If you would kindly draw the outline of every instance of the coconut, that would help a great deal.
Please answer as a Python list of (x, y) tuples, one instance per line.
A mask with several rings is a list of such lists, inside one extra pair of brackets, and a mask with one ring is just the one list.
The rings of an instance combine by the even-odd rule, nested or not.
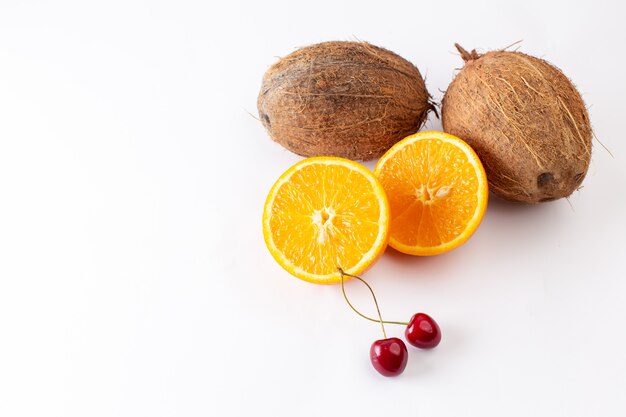
[(432, 108), (423, 78), (415, 66), (391, 51), (363, 42), (332, 41), (304, 47), (286, 56), (270, 67), (264, 76), (258, 100), (259, 117), (272, 139), (291, 151), (304, 156), (338, 156), (356, 160), (369, 160), (380, 156), (395, 143), (410, 134), (417, 132)]
[(474, 50), (470, 53), (455, 44), (466, 64), (453, 80), (445, 94), (442, 105), (442, 121), (444, 130), (465, 140), (474, 148), (484, 165), (491, 190), (497, 195), (509, 200), (527, 203), (544, 202), (566, 197), (579, 188), (589, 167), (592, 144), (592, 131), (587, 110), (581, 96), (573, 84), (558, 68), (546, 61), (523, 53), (511, 51), (492, 51), (481, 55)]

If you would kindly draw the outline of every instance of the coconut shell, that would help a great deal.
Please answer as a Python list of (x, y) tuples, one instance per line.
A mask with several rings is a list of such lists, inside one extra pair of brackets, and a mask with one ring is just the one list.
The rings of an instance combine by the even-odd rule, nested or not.
[(456, 44), (466, 64), (456, 76), (445, 94), (442, 105), (442, 121), (444, 130), (465, 140), (473, 147), (483, 162), (491, 189), (496, 195), (512, 201), (531, 203), (549, 201), (568, 196), (580, 187), (589, 167), (592, 144), (592, 131), (587, 110), (580, 94), (570, 80), (557, 68), (546, 61), (519, 52), (507, 51), (494, 51), (479, 55), (475, 50), (470, 53)]
[(272, 139), (291, 151), (304, 156), (338, 156), (356, 160), (369, 160), (380, 156), (395, 143), (410, 134), (417, 132), (432, 108), (423, 78), (415, 66), (391, 51), (363, 42), (351, 42), (333, 41), (313, 45), (302, 48), (281, 59), (269, 68), (264, 76), (258, 100), (259, 117)]

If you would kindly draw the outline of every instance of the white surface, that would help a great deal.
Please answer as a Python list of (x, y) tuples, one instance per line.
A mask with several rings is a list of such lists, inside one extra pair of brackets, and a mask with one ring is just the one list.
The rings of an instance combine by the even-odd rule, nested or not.
[[(0, 416), (231, 416), (407, 415), (438, 416), (625, 416), (626, 382), (625, 156), (624, 9), (621, 2), (506, 2), (283, 2), (123, 1), (93, 2), (2, 0), (0, 10)], [(377, 292), (384, 317), (401, 320), (420, 310), (437, 318), (444, 334), (440, 347), (428, 353), (411, 349), (407, 372), (397, 379), (383, 379), (368, 364), (369, 345), (380, 336), (378, 327), (355, 316), (342, 301), (339, 287), (320, 287), (294, 279), (273, 262), (263, 243), (260, 218), (265, 195), (278, 175), (300, 159), (271, 141), (253, 115), (262, 74), (275, 60), (301, 46), (325, 40), (358, 38), (389, 48), (415, 63), (426, 76), (429, 90), (438, 101), (461, 62), (452, 45), (458, 41), (468, 48), (500, 48), (523, 38), (522, 51), (541, 56), (561, 67), (583, 92), (597, 136), (613, 151), (614, 160), (595, 142), (592, 166), (582, 189), (570, 199), (533, 207), (517, 206), (492, 199), (481, 228), (466, 245), (444, 256), (417, 259), (389, 251), (365, 276)], [(354, 281), (347, 288), (355, 304), (374, 314), (367, 291)], [(427, 128), (440, 129), (440, 123), (431, 116)], [(401, 336), (403, 328), (388, 327), (391, 334)]]

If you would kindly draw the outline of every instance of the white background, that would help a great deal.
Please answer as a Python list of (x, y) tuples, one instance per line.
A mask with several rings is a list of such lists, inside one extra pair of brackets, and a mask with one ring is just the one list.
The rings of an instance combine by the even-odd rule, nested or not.
[[(620, 2), (479, 1), (367, 2), (314, 1), (310, 2), (108, 1), (104, 2), (0, 0), (0, 416), (316, 416), (320, 415), (515, 416), (624, 416), (626, 412), (626, 196), (624, 9)], [(275, 263), (264, 246), (260, 221), (265, 195), (277, 177), (299, 158), (272, 142), (253, 115), (263, 72), (279, 57), (311, 42), (361, 39), (391, 49), (416, 64), (426, 77), (429, 90), (438, 101), (461, 63), (453, 42), (484, 51), (522, 40), (521, 50), (551, 60), (577, 84), (589, 108), (596, 134), (613, 153), (614, 159), (594, 140), (593, 161), (583, 189), (566, 199), (537, 206), (518, 206), (492, 198), (481, 227), (466, 245), (445, 255), (417, 259), (389, 250), (365, 276), (376, 290), (386, 319), (405, 320), (418, 311), (430, 313), (442, 326), (443, 342), (428, 353), (411, 348), (408, 367), (402, 376), (391, 380), (378, 376), (368, 361), (369, 345), (382, 334), (376, 324), (359, 319), (343, 302), (339, 286), (320, 287), (291, 277)], [(347, 286), (355, 305), (374, 315), (371, 299), (357, 281)], [(431, 116), (425, 128), (440, 129), (440, 122)], [(403, 328), (389, 327), (389, 333), (401, 337)]]

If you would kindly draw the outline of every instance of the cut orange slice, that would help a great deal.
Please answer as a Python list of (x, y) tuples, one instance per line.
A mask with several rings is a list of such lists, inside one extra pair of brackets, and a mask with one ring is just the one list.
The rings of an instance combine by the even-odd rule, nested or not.
[(474, 232), (482, 220), (487, 205), (488, 195), (488, 186), (484, 169), (478, 157), (469, 145), (457, 137), (441, 132), (428, 131), (415, 134), (404, 139), (396, 144), (383, 155), (375, 167), (374, 173), (381, 183), (388, 197), (391, 213), (389, 237), (389, 245), (401, 252), (414, 255), (434, 255), (449, 251), (465, 242)]
[(360, 164), (343, 158), (327, 157), (307, 158), (296, 164), (284, 173), (271, 188), (264, 207), (263, 220), (264, 239), (271, 254), (282, 267), (295, 276), (309, 282), (324, 284), (337, 283), (342, 280), (337, 268), (353, 275), (359, 275), (382, 254), (386, 246), (389, 221), (389, 206), (383, 189), (372, 173)]

